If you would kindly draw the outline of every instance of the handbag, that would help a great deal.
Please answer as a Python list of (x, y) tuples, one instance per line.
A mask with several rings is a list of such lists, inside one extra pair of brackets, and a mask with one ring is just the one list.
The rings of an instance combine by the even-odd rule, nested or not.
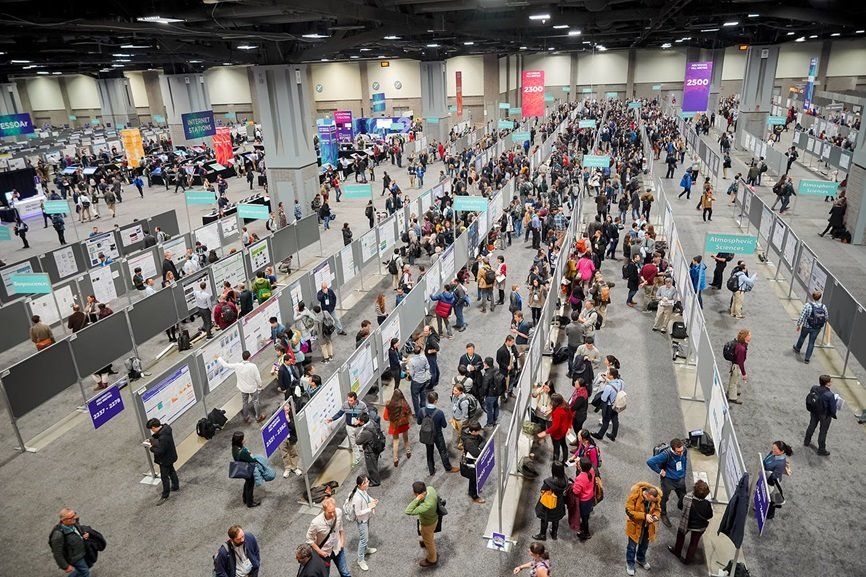
[(55, 343), (54, 339), (51, 337), (39, 340), (35, 344), (37, 350), (42, 350), (49, 347)]
[(231, 461), (229, 464), (229, 478), (240, 479), (251, 479), (253, 476), (253, 464), (251, 463), (240, 461)]
[(539, 499), (540, 504), (547, 509), (552, 510), (556, 508), (558, 504), (558, 497), (553, 491), (545, 489), (546, 490), (542, 490), (541, 495)]
[(604, 494), (603, 483), (599, 475), (594, 475), (594, 500), (595, 504), (600, 503), (604, 498)]

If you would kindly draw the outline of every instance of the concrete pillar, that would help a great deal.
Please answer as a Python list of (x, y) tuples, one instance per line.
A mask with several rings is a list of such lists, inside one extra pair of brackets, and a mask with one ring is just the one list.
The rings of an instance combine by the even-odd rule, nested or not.
[(13, 82), (8, 83), (0, 83), (0, 115), (4, 115), (17, 114), (26, 112), (21, 100), (17, 85)]
[(483, 118), (474, 119), (477, 124), (485, 123), (498, 118), (498, 103), (500, 100), (499, 87), (500, 89), (499, 66), (499, 62), (497, 54), (485, 54), (483, 57), (483, 98), (484, 114)]
[(721, 91), (722, 79), (722, 74), (724, 62), (725, 48), (718, 48), (711, 51), (711, 59), (713, 64), (711, 85), (710, 90), (710, 98), (708, 110), (713, 111), (717, 111), (718, 107), (719, 95)]
[(767, 131), (766, 126), (767, 118), (771, 109), (771, 102), (779, 52), (779, 46), (750, 46), (747, 52), (737, 126), (737, 142), (742, 142), (742, 132), (747, 132), (762, 139)]
[[(101, 109), (101, 118), (103, 125), (115, 127), (119, 124), (126, 126), (139, 126), (138, 118), (129, 87), (129, 82), (127, 78), (107, 78), (105, 79), (97, 79), (97, 87), (100, 99)], [(65, 93), (65, 85), (61, 82), (61, 90)]]
[(518, 54), (516, 57), (516, 85), (515, 90), (516, 97), (514, 107), (522, 107), (522, 73), (524, 69), (524, 60), (522, 55)]
[(570, 54), (570, 74), (569, 83), (570, 91), (568, 101), (577, 101), (581, 98), (577, 93), (578, 65), (579, 58), (578, 57), (578, 53), (575, 52)]
[(366, 62), (358, 63), (360, 73), (361, 93), (361, 117), (368, 116), (372, 116), (370, 84), (368, 72), (368, 67)]
[(420, 62), (421, 88), (421, 99), (422, 117), (427, 118), (438, 118), (440, 122), (435, 124), (425, 123), (425, 129), (435, 140), (445, 141), (450, 130), (447, 96), (446, 66), (444, 61)]
[(626, 90), (625, 96), (626, 100), (633, 98), (635, 94), (634, 83), (636, 64), (636, 48), (629, 48), (628, 53), (627, 75)]
[(182, 114), (212, 109), (204, 75), (200, 73), (191, 74), (162, 75), (159, 80), (162, 99), (166, 112), (166, 119), (169, 127), (173, 145), (178, 146), (183, 145), (200, 144), (200, 138), (189, 141), (185, 138), (182, 123)]
[(60, 90), (65, 111), (67, 120), (70, 124), (74, 126), (74, 121), (68, 120), (70, 115), (72, 115), (72, 111), (70, 101), (68, 94), (68, 88), (66, 82), (66, 78), (62, 76), (58, 78), (58, 83)]
[(162, 124), (166, 123), (166, 110), (163, 98), (160, 79), (161, 75), (159, 72), (151, 71), (144, 71), (142, 74), (145, 90), (148, 101), (148, 106), (151, 118), (158, 116), (164, 119)]
[(315, 134), (314, 105), (310, 88), (310, 78), (307, 64), (282, 65), (253, 67), (254, 87), (254, 116), (261, 125), (265, 140), (267, 175), (272, 205), (282, 202), (289, 215), (296, 198), (306, 210), (319, 188), (317, 158), (313, 142)]
[(822, 42), (820, 58), (818, 60), (818, 66), (816, 78), (816, 83), (817, 89), (823, 90), (827, 90), (827, 74), (829, 61), (831, 52), (832, 42), (828, 40)]

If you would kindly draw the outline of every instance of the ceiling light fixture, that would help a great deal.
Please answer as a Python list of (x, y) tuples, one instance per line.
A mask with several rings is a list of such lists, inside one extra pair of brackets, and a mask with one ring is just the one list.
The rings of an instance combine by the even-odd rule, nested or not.
[(183, 19), (164, 17), (156, 15), (158, 16), (137, 17), (137, 21), (142, 22), (155, 23), (166, 24), (182, 22), (184, 21)]
[(225, 66), (231, 66), (234, 65), (230, 62), (223, 62), (222, 65)]
[(32, 64), (30, 65), (21, 67), (23, 68), (21, 69), (27, 70), (36, 68), (40, 68), (43, 66), (37, 65)]
[(197, 64), (203, 62), (200, 60), (189, 60), (188, 62), (192, 64)]
[(795, 42), (805, 42), (805, 38), (806, 39), (803, 35), (795, 40)]
[(682, 40), (684, 41), (688, 41), (692, 40), (692, 37), (683, 37)]
[(387, 57), (384, 55), (378, 55), (377, 58), (380, 59), (384, 59)]
[(760, 16), (760, 14), (756, 13), (750, 13), (746, 16), (749, 18), (756, 18)]
[(733, 27), (739, 25), (739, 21), (729, 21), (722, 24), (723, 27)]
[(44, 71), (37, 71), (36, 75), (48, 75), (49, 73), (50, 72)]
[(14, 59), (10, 60), (11, 65), (12, 64), (29, 64), (32, 62), (29, 60), (25, 60)]
[(541, 14), (534, 14), (529, 16), (529, 19), (535, 21), (545, 21), (550, 19), (550, 14), (548, 13), (543, 13)]
[(555, 47), (550, 47), (549, 46), (548, 51), (552, 51), (555, 50)]
[(858, 30), (856, 30), (856, 33), (859, 34), (863, 34), (866, 30), (862, 29)]
[(706, 29), (701, 29), (701, 32), (706, 33), (719, 31), (719, 28), (710, 28)]
[(435, 43), (430, 43), (425, 45), (428, 48), (438, 48), (439, 46), (439, 44)]
[(360, 57), (357, 55), (352, 55), (351, 54), (350, 59), (357, 59)]
[(122, 49), (145, 49), (150, 48), (150, 45), (139, 45), (129, 44), (120, 45)]
[(519, 49), (522, 50), (527, 50), (527, 46), (520, 46)]
[(475, 44), (474, 41), (466, 41), (462, 43), (466, 46), (471, 46)]
[(665, 42), (667, 43), (663, 43), (661, 46), (662, 49), (667, 49), (672, 47), (672, 44), (669, 42)]
[(582, 32), (579, 30), (571, 30), (568, 32), (568, 36), (577, 36), (581, 35)]
[(257, 46), (256, 45), (244, 44), (245, 45), (241, 45), (237, 46), (238, 49), (243, 50), (252, 50), (257, 48)]
[(314, 39), (321, 39), (328, 38), (328, 36), (326, 35), (321, 34), (317, 33), (309, 33), (307, 34), (303, 34), (302, 36), (303, 38)]
[(50, 73), (53, 75), (62, 75), (62, 72), (57, 71)]
[(582, 44), (587, 45), (591, 44), (591, 42), (589, 41), (583, 41)]
[(606, 52), (607, 50), (608, 49), (604, 46), (602, 45), (598, 45), (597, 44), (596, 49), (601, 52)]
[(125, 66), (126, 65), (120, 64), (112, 64), (111, 67), (114, 68), (121, 68)]
[(791, 31), (786, 33), (787, 36), (791, 36), (795, 35), (795, 32)]
[(815, 39), (819, 37), (816, 35), (810, 35), (809, 38), (811, 39)]
[(131, 55), (132, 54), (122, 53), (115, 53), (111, 55), (115, 57), (130, 57)]
[(359, 52), (365, 52), (372, 51), (372, 49), (368, 48), (360, 48)]
[(675, 40), (675, 43), (679, 43), (683, 42), (683, 39), (682, 38), (680, 39)]
[(839, 32), (835, 33), (833, 33), (832, 32), (831, 37), (837, 37), (841, 36), (841, 33), (837, 33)]
[(386, 40), (398, 40), (401, 38), (398, 36), (394, 35), (384, 36), (385, 41)]
[(559, 25), (555, 25), (554, 24), (553, 29), (568, 29), (569, 27), (570, 26), (566, 24), (563, 24)]
[(116, 62), (125, 63), (131, 62), (131, 60), (129, 59), (116, 59)]

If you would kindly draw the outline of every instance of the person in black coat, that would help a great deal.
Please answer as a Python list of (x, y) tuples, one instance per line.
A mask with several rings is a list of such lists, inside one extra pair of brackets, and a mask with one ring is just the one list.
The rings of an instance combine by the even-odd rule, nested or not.
[(182, 277), (172, 259), (173, 254), (170, 251), (165, 253), (163, 262), (162, 267), (162, 271), (163, 283), (165, 283), (169, 271), (173, 274), (175, 280), (178, 280)]
[(628, 293), (626, 304), (631, 307), (635, 307), (637, 303), (634, 303), (633, 298), (636, 294), (640, 285), (640, 277), (639, 270), (641, 257), (639, 253), (631, 256), (631, 260), (626, 266), (624, 278), (627, 281)]
[(460, 467), (460, 471), (461, 475), (468, 479), (468, 494), (475, 504), (483, 504), (487, 501), (480, 497), (477, 490), (475, 464), (486, 442), (481, 425), (476, 422), (472, 422), (461, 430), (461, 437), (464, 454)]
[(573, 445), (579, 444), (579, 434), (587, 417), (589, 402), (590, 389), (583, 377), (575, 377), (573, 384), (574, 389), (569, 402), (569, 408), (572, 413), (572, 424), (573, 430), (578, 438)]
[(828, 225), (822, 233), (819, 233), (819, 236), (824, 237), (826, 233), (832, 231), (845, 229), (844, 219), (847, 207), (846, 197), (841, 192), (839, 198), (834, 203), (829, 212)]
[(329, 577), (329, 569), (322, 558), (318, 554), (314, 554), (312, 548), (309, 544), (305, 543), (298, 546), (296, 550), (296, 559), (300, 565), (298, 570), (297, 577)]
[(169, 498), (170, 492), (179, 490), (179, 480), (174, 465), (178, 458), (175, 444), (171, 427), (167, 424), (162, 424), (157, 418), (152, 418), (147, 421), (146, 425), (152, 434), (151, 440), (145, 442), (154, 456), (154, 461), (159, 467), (160, 476), (162, 481), (162, 492), (160, 500), (156, 503), (157, 507), (161, 505)]
[(519, 358), (520, 354), (515, 344), (515, 338), (511, 335), (507, 335), (504, 344), (496, 351), (496, 362), (498, 366), (500, 374), (507, 380), (505, 390), (502, 394), (505, 401), (508, 396), (514, 397), (513, 390), (517, 383), (517, 377), (519, 369)]
[(390, 346), (388, 350), (389, 368), (392, 374), (392, 377), (395, 389), (398, 389), (401, 381), (402, 365), (402, 356), (399, 348), (400, 344), (400, 340), (397, 338), (392, 338), (390, 342)]
[(717, 289), (722, 289), (724, 271), (728, 263), (735, 257), (735, 253), (729, 253), (721, 252), (711, 256), (715, 262), (715, 268), (713, 272), (713, 276), (712, 281), (709, 286), (711, 286)]
[(542, 494), (546, 491), (552, 492), (556, 501), (555, 507), (549, 508), (542, 504), (540, 497), (535, 508), (536, 515), (540, 520), (540, 533), (532, 537), (537, 541), (545, 541), (547, 537), (547, 529), (550, 524), (550, 535), (553, 540), (557, 539), (559, 521), (566, 515), (566, 492), (569, 486), (566, 477), (563, 463), (555, 460), (551, 466), (551, 476), (544, 480), (541, 490)]
[(260, 565), (260, 552), (256, 537), (251, 533), (247, 533), (238, 525), (233, 525), (228, 530), (229, 540), (226, 541), (225, 546), (221, 546), (216, 556), (214, 566), (214, 577), (235, 577), (237, 573), (237, 555), (233, 549), (242, 548), (249, 567), (248, 577), (258, 577)]
[(252, 292), (245, 287), (245, 283), (240, 283), (238, 286), (239, 291), (238, 295), (239, 313), (239, 317), (243, 317), (254, 309), (254, 298)]

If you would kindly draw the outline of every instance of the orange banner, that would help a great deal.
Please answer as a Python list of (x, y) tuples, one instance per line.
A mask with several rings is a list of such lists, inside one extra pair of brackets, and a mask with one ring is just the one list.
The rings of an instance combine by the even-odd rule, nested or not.
[(141, 160), (145, 155), (141, 133), (139, 129), (135, 128), (131, 129), (125, 129), (120, 131), (122, 145), (125, 152), (129, 167), (134, 168), (138, 167)]
[(457, 70), (456, 75), (456, 105), (458, 118), (462, 117), (463, 111), (463, 107), (462, 72)]

